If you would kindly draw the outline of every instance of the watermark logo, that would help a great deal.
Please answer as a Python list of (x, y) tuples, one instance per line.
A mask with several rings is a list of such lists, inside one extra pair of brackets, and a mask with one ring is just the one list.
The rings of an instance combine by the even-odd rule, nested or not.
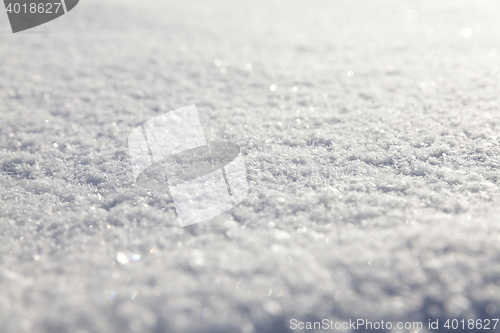
[(180, 224), (184, 226), (204, 221), (217, 216), (233, 208), (246, 198), (248, 194), (248, 186), (244, 162), (238, 145), (226, 142), (213, 142), (207, 143), (195, 105), (191, 105), (158, 116), (146, 122), (132, 131), (128, 138), (129, 155), (133, 174), (137, 185), (149, 189), (168, 189), (173, 200)]
[(79, 0), (9, 0), (4, 0), (4, 2), (10, 23), (13, 33), (23, 31), (43, 24), (53, 20), (65, 14), (74, 8), (78, 4)]

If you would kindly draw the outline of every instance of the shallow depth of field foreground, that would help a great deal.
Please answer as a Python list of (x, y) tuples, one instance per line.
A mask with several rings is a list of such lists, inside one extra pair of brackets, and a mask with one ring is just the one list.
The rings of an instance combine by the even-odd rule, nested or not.
[[(19, 34), (12, 34), (3, 7), (0, 13), (0, 328), (3, 333), (213, 332), (274, 333), (292, 332), (290, 320), (342, 322), (359, 319), (388, 322), (440, 321), (440, 326), (448, 319), (500, 319), (500, 23), (500, 3), (494, 1), (326, 0), (231, 1), (227, 0), (159, 1), (82, 0), (74, 10), (57, 20)], [(139, 188), (135, 183), (128, 156), (127, 137), (134, 128), (157, 115), (196, 103), (207, 140), (235, 142), (242, 148), (251, 193), (239, 206), (211, 221), (180, 228), (169, 192)]]

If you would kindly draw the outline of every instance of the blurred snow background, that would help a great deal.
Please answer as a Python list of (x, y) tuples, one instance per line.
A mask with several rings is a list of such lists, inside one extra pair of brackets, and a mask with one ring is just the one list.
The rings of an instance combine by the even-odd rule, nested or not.
[[(289, 332), (289, 320), (356, 319), (395, 321), (458, 318), (500, 318), (500, 226), (498, 222), (500, 146), (499, 79), (500, 3), (492, 1), (340, 1), (222, 1), (146, 1), (86, 0), (64, 17), (26, 32), (12, 35), (3, 8), (0, 14), (0, 318), (1, 332)], [(171, 199), (166, 194), (135, 187), (128, 158), (127, 137), (133, 128), (154, 116), (190, 104), (196, 104), (208, 139), (230, 141), (242, 146), (252, 193), (240, 206), (212, 221), (184, 228), (179, 227)]]

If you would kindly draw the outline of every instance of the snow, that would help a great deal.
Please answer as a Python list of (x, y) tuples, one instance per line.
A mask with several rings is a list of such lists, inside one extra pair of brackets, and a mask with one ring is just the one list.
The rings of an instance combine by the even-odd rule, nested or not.
[[(260, 1), (194, 0), (190, 2), (86, 0), (58, 20), (13, 36), (4, 13), (0, 13), (0, 319), (3, 332), (289, 332), (291, 318), (299, 321), (364, 319), (391, 321), (423, 321), (452, 318), (498, 318), (500, 309), (500, 243), (498, 170), (500, 163), (499, 65), (497, 12), (500, 4), (492, 1), (323, 1)], [(169, 193), (136, 187), (128, 155), (127, 138), (134, 128), (156, 116), (195, 103), (207, 141), (229, 141), (240, 145), (247, 171), (250, 194), (239, 206), (209, 222), (181, 228)]]

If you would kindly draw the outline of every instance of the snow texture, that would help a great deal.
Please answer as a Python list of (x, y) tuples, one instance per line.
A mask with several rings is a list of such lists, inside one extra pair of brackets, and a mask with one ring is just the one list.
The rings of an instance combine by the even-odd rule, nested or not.
[[(161, 1), (87, 0), (59, 19), (26, 32), (11, 34), (5, 12), (0, 11), (0, 324), (2, 332), (246, 332), (289, 332), (289, 320), (358, 319), (397, 321), (460, 318), (500, 318), (500, 274), (499, 173), (500, 159), (499, 2), (454, 0), (435, 1), (281, 0), (230, 1), (226, 0)], [(229, 141), (241, 146), (250, 188), (249, 196), (239, 206), (211, 221), (180, 228), (169, 193), (136, 187), (128, 155), (127, 138), (134, 128), (162, 113), (196, 103), (207, 141)]]

